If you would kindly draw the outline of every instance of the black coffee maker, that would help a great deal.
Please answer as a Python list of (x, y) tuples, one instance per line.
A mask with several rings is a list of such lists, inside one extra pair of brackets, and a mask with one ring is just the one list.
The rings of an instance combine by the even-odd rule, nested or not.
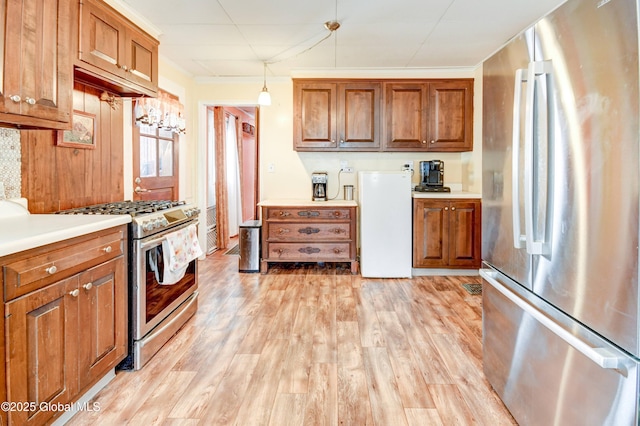
[(420, 184), (415, 187), (415, 191), (426, 192), (450, 192), (450, 188), (443, 186), (444, 180), (444, 162), (440, 160), (433, 160), (429, 161), (420, 161), (420, 173), (421, 175)]

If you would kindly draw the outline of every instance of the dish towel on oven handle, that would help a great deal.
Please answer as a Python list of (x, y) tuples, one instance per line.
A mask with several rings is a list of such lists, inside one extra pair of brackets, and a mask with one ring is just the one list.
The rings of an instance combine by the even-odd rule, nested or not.
[(159, 284), (166, 285), (171, 285), (176, 283), (182, 279), (190, 262), (202, 255), (202, 253), (197, 236), (197, 229), (196, 225), (190, 225), (187, 227), (166, 235), (162, 245), (164, 262), (163, 275), (162, 281), (158, 280)]

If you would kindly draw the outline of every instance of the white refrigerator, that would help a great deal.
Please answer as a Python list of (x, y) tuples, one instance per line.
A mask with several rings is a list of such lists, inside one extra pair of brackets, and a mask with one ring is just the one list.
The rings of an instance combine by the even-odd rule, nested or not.
[(412, 221), (411, 172), (404, 172), (361, 171), (358, 176), (358, 186), (360, 218), (360, 268), (362, 277), (389, 278), (400, 278), (411, 277), (412, 257)]

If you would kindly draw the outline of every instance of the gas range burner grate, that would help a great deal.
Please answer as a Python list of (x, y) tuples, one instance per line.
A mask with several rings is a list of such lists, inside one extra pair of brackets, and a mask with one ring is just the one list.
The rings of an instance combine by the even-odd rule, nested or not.
[(60, 214), (106, 214), (119, 215), (128, 214), (132, 216), (136, 216), (155, 212), (165, 210), (185, 204), (185, 201), (156, 200), (144, 201), (132, 201), (128, 200), (126, 201), (100, 204), (59, 211), (55, 213)]

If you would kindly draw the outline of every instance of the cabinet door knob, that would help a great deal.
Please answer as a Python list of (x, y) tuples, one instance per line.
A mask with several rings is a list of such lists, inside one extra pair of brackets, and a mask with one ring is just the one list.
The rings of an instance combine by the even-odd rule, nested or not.
[(70, 294), (70, 295), (74, 297), (78, 297), (79, 293), (79, 289), (75, 289), (68, 293)]
[(452, 212), (454, 209), (455, 211), (455, 207), (451, 207)]
[(51, 266), (45, 269), (46, 272), (51, 275), (56, 273), (57, 271), (57, 267), (54, 265)]
[(25, 100), (26, 103), (30, 105), (34, 105), (36, 104), (36, 100), (35, 99), (30, 97), (26, 97)]
[(434, 144), (435, 142), (435, 140), (431, 140), (431, 142), (429, 143)]
[(9, 96), (9, 99), (14, 102), (17, 103), (21, 101), (21, 97), (18, 95), (13, 95)]
[(425, 139), (424, 141), (423, 139), (422, 144), (426, 144), (427, 143)]
[(444, 210), (447, 211), (450, 209), (447, 207), (445, 207)]
[(101, 250), (108, 254), (112, 252), (112, 247), (110, 246), (106, 246), (108, 247), (105, 247)]
[(90, 282), (88, 283), (83, 285), (83, 288), (88, 291), (89, 290), (92, 288), (93, 284)]

